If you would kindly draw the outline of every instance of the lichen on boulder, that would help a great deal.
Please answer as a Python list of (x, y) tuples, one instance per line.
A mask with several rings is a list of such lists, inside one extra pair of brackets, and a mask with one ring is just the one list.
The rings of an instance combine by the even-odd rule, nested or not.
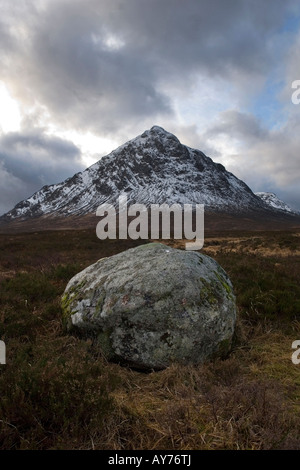
[(149, 243), (98, 261), (73, 277), (67, 285), (62, 300), (64, 319), (69, 330), (74, 328), (96, 338), (108, 360), (119, 361), (135, 368), (156, 370), (165, 368), (174, 362), (184, 364), (199, 364), (212, 357), (226, 354), (230, 348), (236, 320), (236, 307), (232, 284), (226, 273), (215, 260), (199, 252), (178, 250), (159, 243)]

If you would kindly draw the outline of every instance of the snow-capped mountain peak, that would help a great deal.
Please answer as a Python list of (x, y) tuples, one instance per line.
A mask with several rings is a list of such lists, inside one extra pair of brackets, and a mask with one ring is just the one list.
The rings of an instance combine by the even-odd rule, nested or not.
[(151, 204), (176, 203), (205, 204), (205, 210), (238, 213), (253, 210), (268, 210), (266, 203), (252, 192), (246, 184), (227, 171), (223, 165), (214, 162), (201, 151), (183, 145), (176, 136), (158, 126), (154, 126), (137, 137), (127, 142), (82, 172), (77, 173), (59, 184), (45, 186), (26, 200), (22, 201), (0, 219), (7, 221), (17, 219), (21, 220), (48, 214), (55, 216), (83, 215), (95, 212), (99, 205), (105, 202), (117, 205), (119, 195), (126, 194), (129, 203)]

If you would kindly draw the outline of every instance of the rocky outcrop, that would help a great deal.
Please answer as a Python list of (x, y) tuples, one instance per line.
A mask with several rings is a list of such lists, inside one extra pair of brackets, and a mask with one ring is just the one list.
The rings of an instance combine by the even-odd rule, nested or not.
[(73, 277), (67, 285), (62, 301), (65, 322), (69, 330), (75, 328), (97, 339), (109, 360), (116, 360), (134, 367), (144, 369), (159, 369), (164, 368), (175, 362), (183, 364), (199, 364), (209, 358), (227, 353), (230, 347), (235, 325), (236, 313), (235, 298), (231, 282), (223, 269), (213, 259), (198, 252), (174, 249), (159, 243), (149, 243), (98, 261)]

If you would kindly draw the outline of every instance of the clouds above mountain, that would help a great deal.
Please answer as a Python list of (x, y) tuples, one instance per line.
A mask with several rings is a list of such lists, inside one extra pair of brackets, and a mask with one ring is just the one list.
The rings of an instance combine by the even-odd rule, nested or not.
[(252, 115), (233, 110), (228, 110), (220, 115), (215, 124), (207, 130), (203, 138), (205, 142), (211, 142), (211, 146), (221, 147), (223, 142), (224, 147), (231, 145), (233, 153), (227, 152), (226, 156), (221, 154), (216, 155), (216, 160), (225, 161), (230, 161), (231, 170), (239, 177), (245, 179), (253, 190), (257, 191), (264, 187), (270, 190), (273, 186), (280, 195), (286, 195), (293, 205), (297, 206), (300, 202), (300, 192), (296, 191), (300, 177), (299, 151), (300, 145), (300, 115), (298, 120), (290, 119), (284, 126), (270, 130), (262, 125), (260, 121)]
[(30, 133), (9, 133), (0, 137), (0, 184), (1, 190), (0, 213), (7, 210), (22, 199), (28, 197), (39, 188), (47, 184), (56, 183), (74, 174), (76, 169), (78, 170), (83, 169), (83, 164), (81, 160), (81, 151), (71, 142), (65, 141), (56, 137), (49, 137), (40, 132), (35, 131)]
[(281, 28), (288, 8), (294, 2), (284, 2), (277, 0), (270, 2), (231, 0), (224, 2), (217, 0), (191, 0), (187, 3), (180, 0), (116, 0), (112, 2), (94, 0), (53, 0), (46, 2), (30, 2), (15, 4), (6, 1), (6, 22), (1, 29), (6, 38), (1, 46), (1, 57), (4, 61), (1, 74), (8, 82), (13, 95), (25, 106), (37, 104), (45, 106), (52, 119), (62, 125), (83, 128), (98, 132), (116, 132), (123, 124), (136, 126), (140, 119), (155, 119), (172, 113), (172, 97), (166, 92), (164, 84), (170, 82), (180, 87), (191, 86), (197, 73), (204, 74), (211, 81), (217, 76), (225, 77), (238, 88), (252, 81), (250, 92), (263, 81), (273, 63), (277, 60), (276, 33)]
[[(44, 0), (17, 2), (2, 0), (0, 22), (0, 80), (18, 105), (21, 119), (18, 130), (21, 136), (31, 132), (35, 135), (42, 126), (44, 134), (65, 140), (64, 133), (90, 134), (111, 140), (111, 149), (155, 124), (160, 124), (168, 130), (186, 138), (189, 145), (197, 143), (216, 155), (223, 155), (224, 162), (229, 169), (238, 168), (241, 176), (247, 162), (254, 168), (261, 163), (261, 172), (267, 170), (271, 184), (285, 186), (290, 180), (289, 174), (294, 173), (296, 161), (295, 152), (298, 142), (291, 129), (297, 110), (290, 104), (290, 80), (299, 78), (294, 58), (298, 55), (300, 9), (297, 0), (265, 0), (226, 0), (163, 0)], [(1, 153), (6, 156), (3, 167), (27, 186), (25, 158), (35, 166), (36, 154), (13, 158), (9, 149), (9, 138), (3, 135)], [(271, 157), (273, 149), (286, 140), (285, 165)], [(56, 175), (63, 179), (67, 165), (54, 174), (45, 161), (42, 173), (47, 180)], [(273, 108), (277, 110), (281, 128), (273, 130), (268, 120), (271, 114), (276, 122)], [(74, 172), (83, 164), (74, 149)], [(237, 156), (239, 147), (248, 151)], [(35, 190), (41, 179), (37, 176)], [(103, 148), (98, 149), (99, 156), (103, 154)], [(52, 148), (49, 141), (45, 145)]]

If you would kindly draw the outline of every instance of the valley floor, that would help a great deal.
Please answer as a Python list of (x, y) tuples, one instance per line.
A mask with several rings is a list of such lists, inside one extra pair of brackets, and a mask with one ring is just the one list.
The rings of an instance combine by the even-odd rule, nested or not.
[[(206, 236), (203, 252), (216, 259), (230, 276), (236, 292), (239, 316), (233, 351), (227, 358), (196, 367), (175, 365), (161, 372), (141, 373), (108, 362), (89, 340), (67, 335), (62, 327), (60, 299), (69, 279), (80, 270), (102, 257), (111, 255), (143, 242), (97, 240), (94, 230), (63, 230), (0, 235), (0, 337), (7, 346), (7, 365), (0, 365), (0, 449), (169, 449), (185, 450), (198, 449), (300, 449), (300, 366), (292, 363), (292, 343), (300, 338), (300, 231), (211, 233)], [(174, 247), (183, 248), (185, 241), (165, 241)]]

